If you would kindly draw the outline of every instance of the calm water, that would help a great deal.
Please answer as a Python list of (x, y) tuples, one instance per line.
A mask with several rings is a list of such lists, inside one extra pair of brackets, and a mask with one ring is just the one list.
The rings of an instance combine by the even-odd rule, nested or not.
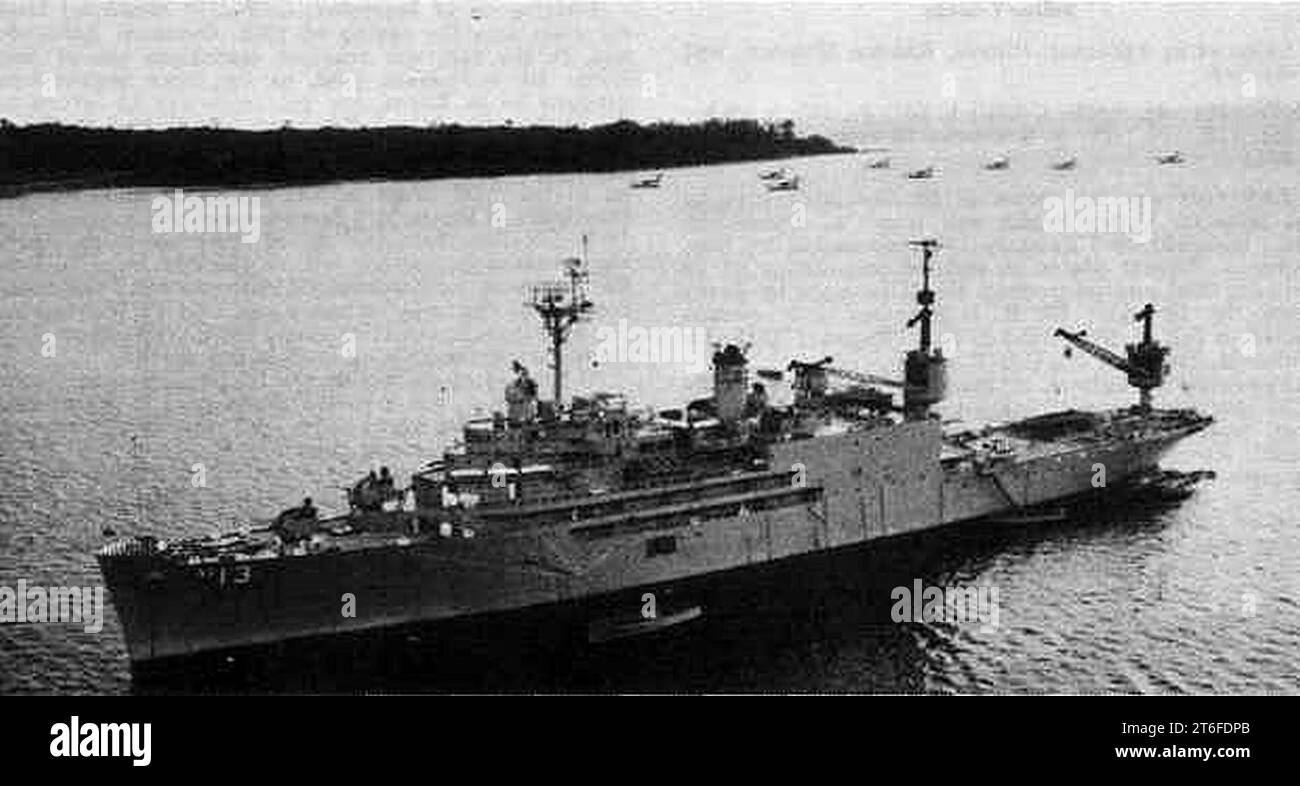
[[(990, 421), (1068, 406), (1113, 406), (1133, 399), (1121, 376), (1086, 357), (1064, 358), (1052, 329), (1087, 324), (1091, 335), (1116, 349), (1132, 336), (1131, 312), (1148, 300), (1162, 307), (1155, 330), (1173, 349), (1173, 373), (1159, 400), (1213, 412), (1217, 425), (1171, 452), (1166, 465), (1220, 473), (1188, 501), (1159, 511), (1111, 510), (1044, 531), (1000, 532), (938, 548), (920, 572), (929, 581), (999, 588), (1001, 627), (882, 624), (829, 605), (793, 636), (729, 637), (726, 649), (688, 643), (601, 681), (602, 687), (836, 690), (1295, 692), (1300, 631), (1297, 508), (1296, 156), (1293, 108), (1135, 117), (963, 119), (930, 126), (849, 123), (843, 141), (891, 145), (894, 171), (867, 171), (863, 155), (793, 162), (805, 186), (796, 194), (765, 194), (752, 164), (670, 171), (660, 191), (629, 190), (629, 175), (559, 176), (417, 183), (362, 183), (260, 192), (261, 241), (247, 246), (235, 235), (152, 235), (151, 190), (50, 194), (0, 202), (0, 397), (0, 584), (98, 585), (92, 554), (106, 524), (122, 533), (197, 534), (276, 511), (308, 494), (337, 508), (340, 485), (381, 461), (403, 476), (440, 452), (465, 417), (496, 406), (515, 357), (545, 374), (537, 321), (522, 305), (527, 285), (553, 277), (587, 232), (598, 319), (577, 331), (569, 351), (570, 390), (621, 389), (654, 406), (678, 404), (707, 390), (708, 376), (681, 365), (590, 364), (598, 325), (693, 327), (716, 339), (751, 339), (759, 364), (830, 354), (842, 365), (895, 374), (906, 346), (917, 274), (904, 241), (922, 234), (940, 236), (938, 332), (952, 359), (946, 417)], [(0, 626), (0, 692), (123, 692), (132, 688), (124, 649), (110, 608), (100, 635), (61, 625)], [(1044, 198), (1075, 195), (1151, 197), (1152, 241), (1138, 245), (1123, 235), (1057, 235), (1042, 231)], [(1182, 167), (1155, 167), (1150, 154), (1177, 146), (1190, 157)], [(904, 182), (900, 169), (934, 163), (941, 173), (933, 182)], [(1077, 172), (1048, 172), (1046, 164), (1070, 153), (1081, 159)], [(986, 173), (978, 165), (1006, 151), (1011, 170)], [(46, 333), (55, 336), (55, 357), (42, 356)], [(190, 482), (202, 463), (207, 486)]]

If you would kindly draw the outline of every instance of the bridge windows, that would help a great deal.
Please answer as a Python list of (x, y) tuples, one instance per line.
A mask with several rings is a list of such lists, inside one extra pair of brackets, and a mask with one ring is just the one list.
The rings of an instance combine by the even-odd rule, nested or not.
[(646, 557), (652, 557), (675, 553), (677, 548), (676, 536), (671, 535), (651, 537), (646, 542)]

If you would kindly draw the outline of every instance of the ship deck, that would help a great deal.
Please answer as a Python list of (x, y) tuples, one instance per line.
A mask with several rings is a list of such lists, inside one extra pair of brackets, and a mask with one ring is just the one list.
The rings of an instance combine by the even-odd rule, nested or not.
[(1133, 409), (1121, 409), (1095, 413), (1064, 411), (1008, 423), (993, 424), (976, 430), (957, 429), (946, 435), (941, 453), (941, 461), (949, 463), (980, 459), (1013, 463), (1025, 463), (1089, 450), (1122, 442), (1129, 443), (1168, 438), (1193, 433), (1207, 427), (1212, 419), (1187, 410), (1158, 410), (1145, 414)]

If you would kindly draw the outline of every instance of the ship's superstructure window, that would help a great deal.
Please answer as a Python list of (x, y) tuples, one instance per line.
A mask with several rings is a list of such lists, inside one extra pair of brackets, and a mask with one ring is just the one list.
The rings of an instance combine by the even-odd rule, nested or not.
[(675, 553), (677, 544), (675, 536), (659, 536), (650, 538), (646, 543), (646, 553), (647, 557), (651, 557)]

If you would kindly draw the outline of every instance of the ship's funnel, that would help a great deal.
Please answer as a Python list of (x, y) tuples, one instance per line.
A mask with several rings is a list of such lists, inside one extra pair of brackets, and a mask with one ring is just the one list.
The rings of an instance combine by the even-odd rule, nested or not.
[(717, 417), (725, 423), (734, 423), (740, 420), (744, 413), (748, 388), (747, 360), (744, 349), (734, 344), (728, 344), (714, 352), (712, 363), (714, 374), (714, 404)]
[(826, 357), (816, 362), (803, 362), (795, 360), (790, 361), (787, 370), (794, 372), (793, 388), (795, 405), (808, 406), (813, 405), (824, 397), (828, 388), (828, 365), (834, 360), (830, 357)]
[(508, 420), (513, 423), (524, 423), (534, 421), (537, 416), (537, 383), (530, 376), (528, 371), (519, 361), (515, 361), (512, 366), (517, 377), (506, 387), (505, 394)]
[(904, 410), (909, 418), (925, 418), (930, 407), (942, 401), (946, 393), (946, 360), (940, 351), (936, 349), (928, 353), (917, 350), (910, 351), (906, 356), (905, 367)]

